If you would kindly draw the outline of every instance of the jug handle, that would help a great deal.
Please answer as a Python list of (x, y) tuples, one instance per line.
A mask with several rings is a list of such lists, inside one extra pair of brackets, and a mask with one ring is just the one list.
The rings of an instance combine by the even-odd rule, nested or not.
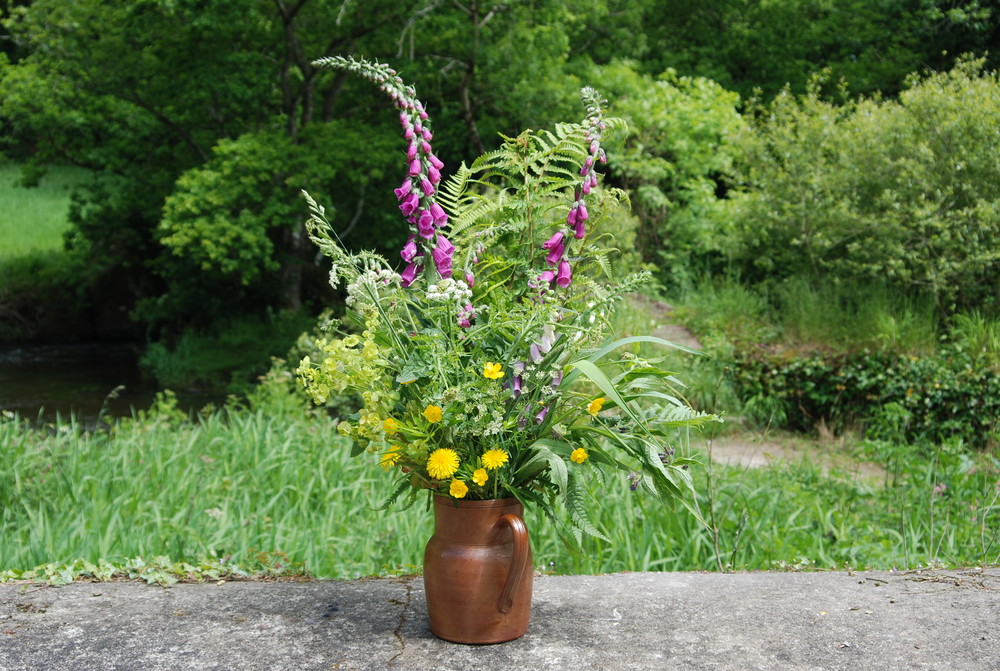
[(513, 595), (523, 579), (528, 559), (528, 535), (525, 523), (517, 514), (506, 514), (500, 517), (498, 524), (505, 523), (510, 526), (513, 536), (513, 551), (511, 567), (497, 606), (499, 612), (505, 614), (510, 612), (513, 607)]

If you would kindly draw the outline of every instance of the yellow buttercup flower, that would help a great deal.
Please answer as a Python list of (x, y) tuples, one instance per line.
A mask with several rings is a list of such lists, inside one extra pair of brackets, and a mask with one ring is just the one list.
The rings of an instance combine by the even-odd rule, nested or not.
[(487, 362), (484, 366), (483, 373), (484, 377), (494, 380), (502, 378), (505, 373), (501, 370), (503, 365), (499, 363)]
[(436, 450), (430, 454), (427, 463), (427, 470), (430, 476), (435, 479), (445, 479), (451, 477), (459, 469), (459, 458), (457, 453), (453, 450), (446, 448), (442, 448)]
[(588, 452), (582, 448), (577, 448), (572, 452), (570, 456), (570, 460), (576, 463), (581, 464), (587, 460), (589, 456)]
[(431, 404), (425, 408), (423, 413), (428, 422), (435, 423), (442, 421), (443, 412), (441, 407)]
[(487, 482), (489, 476), (484, 468), (481, 468), (474, 471), (472, 479), (477, 485), (482, 486)]
[(393, 451), (384, 454), (381, 459), (380, 464), (383, 469), (390, 470), (399, 460), (401, 456), (401, 453), (397, 451)]
[(489, 450), (482, 455), (482, 463), (485, 468), (489, 470), (494, 470), (499, 468), (509, 461), (509, 455), (505, 450), (493, 448)]
[(463, 498), (468, 493), (469, 489), (465, 482), (461, 480), (454, 479), (451, 483), (449, 491), (450, 495), (455, 498)]
[(592, 416), (596, 416), (601, 410), (606, 400), (605, 397), (598, 397), (590, 402), (587, 407), (587, 412)]
[(398, 423), (395, 419), (390, 417), (384, 420), (383, 425), (384, 430), (387, 435), (392, 435), (396, 433), (398, 429)]

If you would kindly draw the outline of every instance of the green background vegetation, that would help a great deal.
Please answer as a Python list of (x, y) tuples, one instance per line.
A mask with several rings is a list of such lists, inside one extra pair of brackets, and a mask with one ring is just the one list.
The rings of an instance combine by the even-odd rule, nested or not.
[[(283, 382), (254, 383), (338, 297), (326, 287), (327, 270), (304, 235), (303, 187), (323, 203), (346, 245), (395, 255), (407, 232), (389, 192), (401, 180), (402, 141), (390, 107), (363, 82), (311, 66), (316, 57), (352, 54), (391, 62), (426, 103), (446, 172), (497, 146), (499, 136), (579, 118), (578, 89), (593, 84), (631, 128), (609, 152), (606, 182), (629, 193), (634, 216), (621, 218), (622, 265), (647, 264), (679, 319), (697, 333), (709, 357), (676, 359), (694, 405), (732, 418), (716, 431), (789, 429), (809, 435), (827, 429), (849, 437), (846, 452), (883, 464), (889, 479), (863, 483), (807, 464), (745, 472), (720, 465), (702, 471), (702, 509), (719, 513), (706, 529), (685, 513), (645, 509), (628, 491), (617, 492), (594, 514), (617, 542), (568, 553), (543, 520), (535, 524), (536, 556), (566, 571), (861, 564), (884, 567), (922, 562), (997, 562), (996, 452), (1000, 441), (1000, 81), (996, 75), (999, 10), (980, 0), (813, 1), (560, 0), (488, 2), (190, 0), (6, 0), (0, 11), (0, 342), (124, 339), (144, 343), (143, 369), (162, 385), (249, 394), (249, 407), (207, 412), (194, 424), (179, 423), (169, 404), (96, 434), (65, 421), (38, 432), (9, 417), (0, 426), (0, 568), (161, 554), (188, 562), (233, 557), (274, 571), (274, 551), (324, 576), (400, 571), (418, 562), (427, 519), (409, 513), (369, 514), (382, 474), (345, 461), (327, 418), (305, 413)], [(647, 315), (628, 313), (621, 329), (655, 327)], [(153, 496), (140, 483), (174, 478)]]

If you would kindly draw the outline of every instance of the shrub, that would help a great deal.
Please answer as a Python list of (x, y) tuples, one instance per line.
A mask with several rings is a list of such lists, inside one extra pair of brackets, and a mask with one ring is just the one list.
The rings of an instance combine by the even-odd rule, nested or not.
[(734, 199), (739, 227), (735, 262), (756, 279), (805, 275), (837, 281), (886, 281), (898, 288), (930, 294), (945, 311), (995, 304), (1000, 286), (1000, 164), (995, 160), (1000, 148), (1000, 82), (996, 72), (981, 72), (981, 61), (964, 60), (951, 71), (913, 80), (897, 101), (862, 100), (838, 106), (821, 100), (816, 86), (802, 99), (783, 92), (769, 107), (756, 107), (757, 127), (742, 135), (738, 145), (746, 154), (739, 173), (749, 188)]
[(916, 357), (891, 353), (815, 354), (804, 356), (790, 356), (758, 350), (742, 350), (733, 355), (734, 386), (746, 407), (761, 403), (772, 409), (778, 404), (781, 411), (760, 419), (773, 420), (776, 415), (785, 427), (797, 430), (811, 430), (821, 422), (838, 431), (855, 425), (864, 428), (876, 417), (882, 422), (882, 409), (890, 405), (899, 409), (901, 438), (911, 441), (925, 440), (935, 442), (959, 439), (969, 445), (983, 448), (1000, 443), (1000, 375), (982, 352), (971, 351), (957, 343), (943, 347), (937, 356)]

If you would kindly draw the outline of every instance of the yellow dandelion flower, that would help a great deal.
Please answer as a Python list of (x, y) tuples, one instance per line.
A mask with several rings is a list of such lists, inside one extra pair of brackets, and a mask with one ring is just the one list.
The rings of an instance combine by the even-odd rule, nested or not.
[(587, 412), (592, 416), (596, 416), (601, 410), (606, 400), (605, 397), (598, 397), (590, 402), (587, 407)]
[(489, 478), (487, 471), (483, 468), (481, 468), (476, 470), (473, 474), (472, 480), (478, 485), (481, 486), (485, 485), (485, 484)]
[(502, 378), (505, 373), (501, 370), (503, 365), (499, 363), (487, 362), (484, 366), (483, 373), (484, 377), (494, 380)]
[(401, 453), (397, 451), (393, 451), (384, 454), (381, 459), (380, 464), (383, 469), (388, 471), (398, 462), (401, 456)]
[(465, 497), (469, 490), (469, 489), (465, 482), (461, 480), (455, 479), (451, 481), (449, 492), (451, 496), (457, 499)]
[(493, 448), (489, 450), (482, 455), (482, 463), (485, 468), (489, 470), (496, 470), (509, 461), (509, 455), (505, 450)]
[(399, 424), (395, 419), (390, 417), (385, 419), (383, 423), (384, 432), (388, 435), (392, 435), (396, 433), (398, 429)]
[(445, 448), (441, 448), (436, 450), (430, 454), (426, 465), (429, 475), (435, 479), (445, 479), (451, 477), (459, 469), (459, 458), (457, 453), (453, 450)]
[(423, 413), (428, 422), (435, 423), (442, 421), (443, 412), (441, 407), (431, 404), (425, 408)]
[(572, 452), (570, 456), (570, 460), (576, 463), (581, 464), (587, 460), (589, 456), (588, 452), (582, 448), (577, 448)]

